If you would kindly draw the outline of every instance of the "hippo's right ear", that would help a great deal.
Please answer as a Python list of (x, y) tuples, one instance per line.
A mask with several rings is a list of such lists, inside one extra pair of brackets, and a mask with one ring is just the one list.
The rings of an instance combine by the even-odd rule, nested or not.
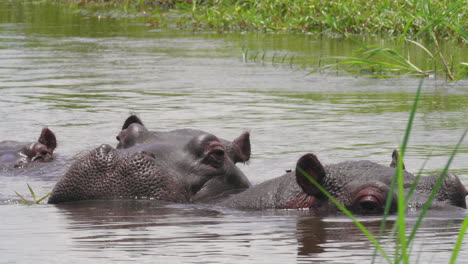
[[(399, 155), (398, 151), (395, 149), (392, 154), (392, 161), (390, 165), (390, 167), (396, 168), (398, 163)], [(405, 170), (405, 166), (403, 162), (402, 161), (402, 166), (403, 170)]]
[(122, 127), (122, 131), (123, 130), (129, 127), (131, 124), (136, 123), (141, 125), (144, 126), (141, 120), (136, 115), (132, 115), (128, 117), (124, 123)]
[(322, 183), (322, 181), (325, 177), (326, 173), (324, 168), (316, 156), (312, 153), (308, 153), (300, 158), (297, 163), (295, 172), (296, 176), (296, 180), (298, 184), (302, 189), (306, 193), (313, 196), (318, 197), (324, 196), (323, 195), (320, 190), (311, 182), (307, 176), (313, 179), (318, 183)]
[(51, 130), (47, 128), (43, 128), (40, 136), (38, 140), (38, 142), (44, 145), (51, 151), (52, 151), (57, 147), (57, 143), (56, 138), (54, 134)]
[(247, 131), (243, 133), (237, 138), (232, 142), (231, 146), (228, 147), (228, 154), (234, 162), (234, 163), (241, 162), (246, 162), (250, 159), (251, 153), (250, 135), (248, 131)]

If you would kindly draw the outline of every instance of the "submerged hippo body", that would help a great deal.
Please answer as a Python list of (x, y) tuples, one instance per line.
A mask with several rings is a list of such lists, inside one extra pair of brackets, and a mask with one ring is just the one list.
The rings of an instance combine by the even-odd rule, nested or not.
[[(304, 172), (314, 179), (328, 192), (353, 213), (368, 214), (383, 213), (389, 192), (393, 193), (391, 212), (395, 212), (397, 208), (397, 197), (396, 190), (390, 190), (391, 181), (395, 174), (395, 153), (391, 167), (381, 165), (370, 161), (351, 161), (323, 166), (314, 154), (307, 154), (301, 157), (297, 163), (296, 170), (279, 177), (257, 185), (240, 194), (236, 194), (218, 204), (227, 207), (232, 207), (242, 209), (290, 209), (309, 208), (319, 213), (334, 212), (339, 210), (323, 193), (304, 176)], [(433, 207), (455, 207), (466, 208), (465, 198), (467, 191), (456, 175), (449, 173), (445, 177), (442, 185), (433, 203)], [(408, 206), (414, 208), (421, 207), (427, 199), (439, 175), (420, 177)], [(416, 178), (413, 174), (404, 171), (405, 191), (406, 193)]]
[(32, 143), (28, 143), (15, 141), (4, 141), (0, 142), (0, 163), (9, 165), (13, 166), (17, 168), (21, 168), (26, 167), (28, 163), (37, 162), (48, 162), (53, 160), (54, 158), (53, 152), (57, 146), (56, 138), (54, 134), (51, 130), (47, 128), (43, 128), (41, 133), (37, 141)]
[(125, 122), (120, 133), (117, 137), (119, 141), (116, 149), (108, 145), (103, 145), (91, 151), (77, 160), (55, 186), (49, 199), (49, 203), (56, 203), (81, 200), (106, 199), (151, 198), (173, 202), (186, 202), (199, 201), (227, 193), (241, 190), (250, 187), (250, 182), (235, 164), (237, 162), (247, 162), (250, 157), (250, 141), (248, 132), (244, 133), (232, 142), (220, 139), (213, 135), (199, 130), (183, 129), (166, 132), (154, 132), (148, 131), (139, 118), (132, 115)]

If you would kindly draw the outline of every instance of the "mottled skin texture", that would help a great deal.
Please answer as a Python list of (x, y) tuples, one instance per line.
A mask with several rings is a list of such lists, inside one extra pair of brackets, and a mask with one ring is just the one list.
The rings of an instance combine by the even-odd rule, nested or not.
[[(399, 156), (395, 153), (392, 167), (385, 166), (369, 161), (351, 161), (323, 166), (315, 155), (309, 153), (300, 158), (297, 163), (296, 170), (279, 177), (254, 186), (242, 193), (236, 194), (217, 204), (223, 206), (244, 209), (284, 209), (309, 208), (319, 213), (338, 211), (337, 207), (306, 178), (303, 173), (307, 173), (342, 204), (354, 213), (363, 214), (379, 214), (383, 212), (388, 195), (393, 192), (391, 212), (395, 212), (397, 208), (397, 195), (395, 190), (390, 190), (390, 185), (395, 173), (395, 160)], [(457, 207), (466, 208), (465, 198), (467, 191), (455, 174), (447, 174), (434, 202), (432, 207)], [(439, 175), (434, 175), (420, 178), (415, 191), (409, 203), (409, 207), (414, 208), (421, 207), (427, 199)], [(414, 175), (404, 170), (405, 190), (408, 190), (415, 179)]]
[(57, 146), (56, 138), (54, 134), (51, 130), (47, 128), (43, 128), (39, 137), (37, 141), (32, 143), (28, 143), (13, 141), (4, 141), (0, 142), (0, 163), (9, 164), (17, 168), (21, 168), (26, 167), (28, 163), (35, 162), (48, 162), (53, 160), (54, 158), (53, 152)]
[(232, 142), (219, 139), (213, 135), (199, 130), (183, 129), (166, 132), (154, 132), (148, 131), (139, 118), (132, 115), (125, 122), (117, 138), (119, 142), (116, 148), (104, 144), (84, 155), (75, 162), (55, 186), (49, 199), (49, 203), (56, 203), (81, 200), (106, 199), (150, 198), (183, 203), (207, 200), (227, 193), (240, 191), (251, 186), (250, 182), (234, 163), (239, 162), (246, 162), (250, 157), (250, 143), (249, 134), (245, 132)]

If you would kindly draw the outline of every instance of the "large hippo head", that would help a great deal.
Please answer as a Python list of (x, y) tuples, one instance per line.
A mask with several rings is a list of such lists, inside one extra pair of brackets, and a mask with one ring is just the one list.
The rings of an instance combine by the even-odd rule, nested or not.
[(250, 157), (250, 144), (249, 133), (245, 132), (232, 142), (218, 138), (214, 135), (200, 130), (183, 129), (166, 132), (149, 132), (137, 116), (132, 115), (125, 122), (117, 138), (119, 142), (116, 148), (104, 144), (84, 155), (75, 162), (55, 186), (49, 199), (49, 203), (57, 203), (69, 201), (97, 199), (108, 199), (151, 198), (175, 202), (188, 202), (205, 200), (250, 187), (250, 182), (235, 164), (237, 162), (247, 162)]
[[(280, 208), (284, 209), (307, 208), (320, 213), (338, 211), (337, 207), (311, 182), (307, 176), (311, 177), (339, 202), (354, 213), (363, 214), (378, 214), (383, 213), (389, 193), (392, 196), (390, 212), (395, 212), (397, 208), (397, 192), (390, 187), (392, 179), (395, 175), (395, 167), (398, 154), (394, 151), (391, 166), (385, 166), (369, 161), (351, 161), (323, 166), (315, 155), (310, 153), (301, 157), (296, 164), (296, 170), (279, 177), (253, 187), (243, 193), (237, 194), (220, 203), (220, 205), (239, 208), (250, 209)], [(448, 173), (444, 178), (440, 189), (433, 203), (433, 207), (456, 208), (454, 207), (466, 208), (465, 198), (467, 191), (455, 174)], [(420, 177), (408, 206), (412, 208), (421, 207), (427, 199), (435, 184), (439, 175)], [(403, 171), (404, 184), (406, 192), (410, 189), (416, 178), (413, 174)]]
[(53, 153), (57, 145), (57, 141), (55, 135), (51, 130), (47, 128), (43, 128), (39, 137), (37, 141), (32, 143), (26, 143), (14, 141), (4, 141), (0, 143), (0, 162), (5, 163), (14, 163), (14, 167), (19, 168), (25, 167), (28, 163), (35, 162), (47, 162), (52, 161), (54, 157)]

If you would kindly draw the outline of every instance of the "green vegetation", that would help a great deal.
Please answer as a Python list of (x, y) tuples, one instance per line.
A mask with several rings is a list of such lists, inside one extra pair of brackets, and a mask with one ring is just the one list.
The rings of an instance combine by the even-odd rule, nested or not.
[(93, 0), (68, 0), (69, 3), (77, 8), (84, 8), (92, 12), (103, 14), (109, 14), (117, 10), (126, 12), (131, 15), (160, 15), (165, 13), (169, 10), (178, 10), (181, 15), (179, 22), (186, 21), (185, 26), (190, 26), (221, 31), (234, 30), (253, 30), (267, 32), (276, 31), (324, 33), (328, 32), (338, 34), (346, 33), (369, 34), (381, 34), (399, 36), (403, 34), (407, 36), (419, 36), (427, 34), (426, 28), (434, 27), (437, 35), (444, 38), (466, 38), (467, 33), (462, 26), (467, 24), (467, 17), (468, 7), (465, 1), (437, 0), (410, 0), (406, 1), (398, 0), (373, 1), (353, 0), (330, 1), (318, 0), (301, 0), (297, 1), (275, 0), (254, 1), (250, 0), (124, 0), (111, 0), (107, 1)]
[(27, 199), (22, 195), (15, 191), (16, 195), (24, 201), (27, 205), (38, 204), (45, 199), (50, 196), (51, 193), (50, 192), (44, 196), (38, 199), (35, 193), (32, 188), (31, 188), (29, 184), (27, 184), (28, 188), (33, 199), (32, 201), (31, 201)]
[[(413, 75), (428, 76), (442, 72), (451, 80), (457, 80), (467, 76), (468, 69), (467, 64), (454, 58), (453, 53), (449, 55), (450, 60), (447, 59), (447, 55), (441, 50), (441, 39), (447, 38), (459, 40), (465, 44), (468, 40), (468, 33), (462, 25), (466, 25), (468, 21), (452, 17), (455, 15), (466, 16), (468, 5), (466, 1), (455, 1), (444, 3), (444, 9), (437, 11), (433, 10), (438, 6), (436, 1), (416, 0), (414, 3), (417, 8), (414, 10), (415, 14), (415, 18), (408, 18), (404, 30), (397, 36), (398, 44), (396, 49), (385, 47), (372, 47), (356, 41), (359, 47), (354, 57), (348, 57), (340, 58), (337, 64), (344, 65), (350, 65), (362, 71), (363, 69), (376, 73), (380, 76), (395, 72)], [(413, 45), (423, 51), (421, 54), (428, 61), (433, 63), (425, 64), (433, 67), (425, 70), (420, 66), (415, 65), (411, 60), (411, 53), (408, 46)], [(416, 20), (422, 21), (417, 30), (411, 29), (414, 25)], [(420, 40), (426, 40), (426, 45)], [(324, 67), (332, 66), (331, 64)]]
[[(354, 56), (332, 57), (325, 59), (337, 62), (327, 64), (312, 71), (315, 72), (328, 68), (340, 66), (348, 71), (353, 73), (366, 74), (381, 77), (392, 77), (404, 75), (421, 76), (431, 76), (442, 73), (445, 74), (446, 78), (452, 81), (461, 79), (468, 76), (468, 68), (467, 64), (459, 61), (458, 58), (451, 56), (452, 60), (448, 63), (442, 51), (437, 48), (425, 47), (422, 44), (412, 40), (405, 40), (407, 44), (412, 44), (424, 51), (422, 54), (425, 58), (426, 63), (419, 65), (412, 61), (408, 45), (401, 45), (398, 49), (393, 48), (373, 46), (369, 46), (356, 41), (360, 47), (354, 52)], [(407, 57), (402, 54), (408, 54)], [(430, 49), (434, 50), (431, 53)]]
[[(70, 9), (85, 15), (101, 18), (126, 19), (130, 18), (143, 19), (146, 24), (152, 27), (176, 27), (187, 30), (210, 30), (218, 32), (237, 31), (304, 33), (311, 33), (325, 35), (331, 37), (344, 37), (354, 40), (357, 48), (352, 54), (322, 58), (320, 65), (313, 72), (330, 68), (347, 71), (359, 75), (368, 75), (376, 77), (392, 77), (405, 75), (420, 76), (433, 76), (442, 74), (450, 81), (468, 77), (468, 62), (464, 61), (463, 52), (468, 40), (468, 32), (466, 28), (468, 21), (468, 3), (464, 0), (391, 0), (379, 1), (345, 0), (330, 1), (318, 0), (303, 0), (297, 1), (275, 0), (254, 1), (250, 0), (77, 0), (49, 0), (67, 4)], [(357, 40), (359, 36), (376, 35), (397, 40), (393, 45), (367, 45)], [(446, 42), (454, 42), (460, 46), (460, 50), (443, 50)], [(250, 52), (257, 59), (265, 60), (265, 52), (260, 58), (256, 52)], [(290, 55), (286, 62), (292, 64), (294, 59)], [(288, 55), (283, 55), (283, 63)]]
[[(397, 233), (397, 242), (394, 255), (394, 262), (390, 259), (389, 254), (385, 251), (377, 238), (369, 232), (365, 226), (356, 219), (349, 210), (348, 210), (326, 191), (318, 182), (303, 171), (300, 171), (344, 213), (348, 216), (368, 239), (372, 242), (376, 249), (388, 263), (409, 263), (412, 243), (421, 224), (433, 201), (442, 184), (444, 178), (453, 159), (465, 137), (468, 132), (468, 128), (466, 129), (456, 145), (449, 159), (437, 180), (415, 223), (409, 235), (406, 234), (406, 219), (405, 214), (408, 203), (419, 178), (419, 174), (407, 194), (405, 194), (403, 172), (403, 162), (404, 156), (407, 146), (420, 96), (423, 79), (421, 79), (409, 118), (403, 142), (400, 148), (400, 157), (397, 164), (396, 177), (393, 177), (390, 189), (395, 189), (396, 186), (398, 201), (397, 219), (395, 223), (394, 229)], [(459, 235), (454, 247), (450, 261), (450, 263), (455, 263), (458, 254), (468, 225), (468, 217), (465, 218), (460, 229)], [(381, 233), (385, 225), (393, 197), (390, 191), (387, 200), (381, 227)]]

